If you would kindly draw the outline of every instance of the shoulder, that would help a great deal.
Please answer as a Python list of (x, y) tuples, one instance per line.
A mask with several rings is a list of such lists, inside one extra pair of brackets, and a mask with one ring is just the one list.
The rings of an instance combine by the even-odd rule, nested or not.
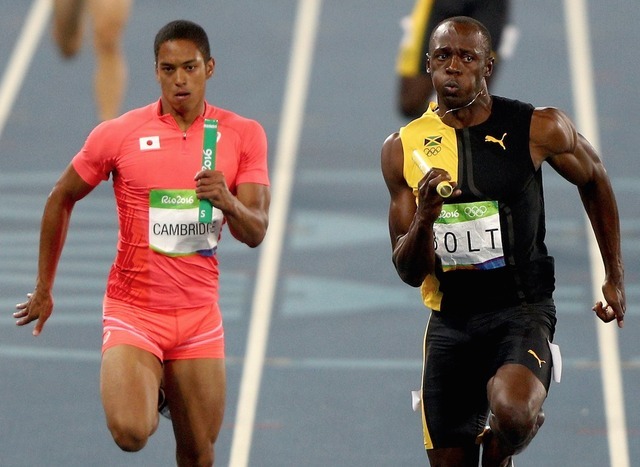
[(517, 120), (520, 122), (524, 119), (530, 119), (535, 110), (534, 106), (532, 104), (514, 99), (511, 99), (500, 96), (492, 95), (492, 114), (500, 116), (508, 115), (509, 120)]
[(386, 137), (383, 143), (381, 154), (383, 166), (387, 162), (389, 162), (389, 159), (393, 157), (393, 153), (397, 153), (398, 150), (402, 151), (402, 141), (399, 132), (395, 132)]
[(101, 155), (99, 157), (115, 157), (126, 143), (132, 138), (151, 135), (141, 135), (140, 133), (149, 133), (143, 129), (157, 128), (152, 123), (158, 120), (155, 103), (148, 106), (132, 110), (116, 118), (102, 122), (91, 131), (84, 144), (84, 149), (90, 152)]
[(389, 188), (393, 185), (401, 183), (404, 179), (403, 174), (404, 157), (401, 137), (399, 132), (395, 132), (388, 136), (383, 143), (381, 153), (381, 166), (383, 177)]
[(157, 118), (157, 111), (156, 104), (151, 104), (144, 107), (137, 108), (129, 111), (113, 119), (102, 122), (92, 131), (99, 134), (107, 134), (111, 138), (115, 138), (126, 135), (138, 128)]
[(531, 144), (545, 150), (545, 156), (548, 156), (571, 151), (575, 146), (577, 142), (577, 132), (573, 123), (569, 117), (562, 111), (553, 107), (539, 107), (534, 110), (531, 123), (530, 134)]
[(220, 125), (234, 129), (239, 132), (243, 133), (248, 132), (252, 132), (265, 133), (262, 124), (255, 119), (244, 116), (230, 110), (218, 107), (215, 107), (208, 105), (208, 110), (206, 114), (207, 119), (208, 118), (218, 119)]

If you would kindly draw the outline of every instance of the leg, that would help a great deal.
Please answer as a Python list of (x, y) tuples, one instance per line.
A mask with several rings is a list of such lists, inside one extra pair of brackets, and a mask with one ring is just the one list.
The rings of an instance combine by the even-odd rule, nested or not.
[(214, 462), (214, 445), (221, 427), (224, 413), (226, 384), (225, 363), (223, 358), (201, 358), (197, 359), (175, 360), (166, 362), (164, 388), (168, 399), (177, 446), (176, 458), (178, 466), (211, 466)]
[(411, 77), (401, 77), (399, 85), (399, 102), (400, 112), (405, 116), (411, 118), (418, 118), (426, 111), (429, 100), (433, 91), (433, 87), (430, 75), (421, 74)]
[(437, 312), (431, 314), (425, 338), (425, 362), (423, 371), (422, 397), (424, 442), (430, 465), (434, 467), (478, 467), (480, 447), (476, 442), (476, 436), (483, 429), (488, 408), (486, 389), (487, 378), (483, 370), (485, 359), (482, 350), (473, 341), (467, 332), (468, 320), (462, 316), (449, 315)]
[(489, 421), (490, 433), (483, 441), (482, 467), (501, 467), (508, 466), (512, 456), (524, 450), (533, 438), (544, 421), (542, 406), (547, 394), (545, 387), (532, 371), (523, 365), (515, 364), (506, 364), (501, 367), (487, 385), (488, 396), (491, 413)]
[(106, 350), (103, 355), (101, 367), (101, 391), (102, 401), (105, 412), (107, 425), (117, 445), (124, 451), (138, 451), (144, 447), (148, 439), (156, 430), (158, 423), (157, 403), (158, 391), (162, 374), (162, 366), (158, 358), (149, 352), (129, 345), (117, 345)]
[(90, 0), (90, 11), (92, 18), (94, 30), (94, 46), (96, 55), (95, 90), (99, 119), (104, 120), (116, 117), (119, 113), (125, 92), (127, 77), (127, 66), (121, 45), (123, 32), (127, 22), (131, 8), (132, 0)]
[(80, 50), (82, 42), (82, 17), (84, 10), (85, 0), (54, 0), (53, 11), (53, 37), (63, 57), (68, 58), (72, 57)]
[(479, 446), (471, 445), (467, 447), (449, 448), (440, 448), (432, 449), (427, 451), (430, 465), (432, 467), (477, 467), (479, 459)]

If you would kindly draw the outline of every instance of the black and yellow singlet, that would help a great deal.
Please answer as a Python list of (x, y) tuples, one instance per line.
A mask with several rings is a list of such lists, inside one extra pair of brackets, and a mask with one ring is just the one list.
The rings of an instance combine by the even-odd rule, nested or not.
[(544, 243), (545, 231), (544, 202), (541, 170), (535, 170), (529, 151), (529, 135), (533, 106), (517, 101), (493, 96), (492, 113), (486, 121), (478, 125), (462, 129), (455, 129), (444, 124), (435, 112), (436, 104), (432, 103), (425, 114), (399, 130), (404, 152), (404, 177), (416, 196), (418, 183), (423, 175), (412, 159), (412, 151), (418, 151), (429, 166), (446, 169), (463, 193), (460, 197), (446, 199), (440, 216), (434, 225), (434, 239), (438, 264), (435, 275), (429, 275), (421, 286), (425, 306), (437, 311), (468, 309), (480, 305), (486, 309), (496, 309), (550, 298), (554, 289), (554, 265)]

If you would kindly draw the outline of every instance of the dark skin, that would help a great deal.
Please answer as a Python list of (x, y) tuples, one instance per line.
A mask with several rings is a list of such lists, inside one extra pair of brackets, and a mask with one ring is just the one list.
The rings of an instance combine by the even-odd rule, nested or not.
[[(598, 154), (564, 113), (554, 108), (536, 108), (533, 114), (530, 131), (530, 153), (536, 170), (546, 161), (563, 177), (576, 186), (596, 237), (605, 270), (605, 277), (602, 289), (604, 300), (595, 302), (593, 311), (604, 322), (616, 321), (619, 327), (623, 328), (626, 305), (624, 286), (624, 271), (620, 248), (620, 232), (617, 206), (608, 176)], [(487, 120), (492, 110), (492, 99), (487, 89), (486, 79), (492, 74), (493, 66), (489, 45), (475, 23), (443, 22), (435, 31), (430, 44), (428, 66), (438, 100), (438, 113), (446, 124), (454, 128), (463, 128), (479, 124)], [(399, 133), (393, 133), (384, 142), (381, 153), (382, 172), (390, 194), (389, 223), (393, 262), (401, 279), (411, 286), (419, 287), (427, 275), (435, 273), (436, 259), (433, 243), (433, 225), (442, 208), (443, 200), (435, 191), (439, 182), (452, 179), (445, 170), (432, 168), (419, 183), (418, 204), (403, 175), (403, 151)], [(500, 368), (487, 384), (487, 394), (492, 415), (490, 420), (491, 432), (482, 439), (482, 467), (508, 466), (512, 455), (522, 451), (536, 434), (544, 419), (541, 411), (546, 395), (546, 389), (530, 370), (521, 365), (507, 364)], [(431, 466), (477, 466), (480, 459), (479, 445), (427, 450)], [(458, 197), (462, 192), (456, 187), (451, 197)]]

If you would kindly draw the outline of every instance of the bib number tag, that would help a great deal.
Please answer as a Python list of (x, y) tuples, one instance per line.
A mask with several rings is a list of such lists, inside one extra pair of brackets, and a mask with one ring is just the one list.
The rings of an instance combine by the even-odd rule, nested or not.
[(484, 201), (480, 202), (453, 204), (445, 204), (438, 218), (434, 224), (434, 241), (435, 251), (441, 259), (443, 270), (448, 271), (459, 269), (470, 269), (487, 270), (505, 266), (498, 205), (498, 201)]
[(212, 209), (211, 223), (203, 223), (198, 220), (199, 202), (194, 190), (151, 190), (150, 195), (149, 220), (149, 240), (150, 248), (157, 252), (170, 256), (178, 256), (198, 254), (205, 256), (213, 256), (216, 252), (223, 216), (222, 212), (216, 208)]

